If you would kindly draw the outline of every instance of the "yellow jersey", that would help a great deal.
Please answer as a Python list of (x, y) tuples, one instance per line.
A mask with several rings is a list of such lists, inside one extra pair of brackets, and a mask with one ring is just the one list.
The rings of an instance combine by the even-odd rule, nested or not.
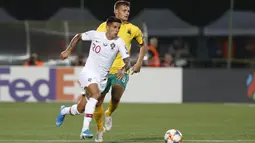
[[(136, 40), (138, 44), (142, 45), (143, 43), (143, 35), (140, 29), (136, 26), (130, 23), (122, 23), (121, 27), (120, 28), (120, 32), (119, 30), (118, 36), (122, 38), (124, 40), (129, 53), (130, 54), (131, 47), (131, 43), (134, 38)], [(119, 72), (117, 71), (120, 70), (124, 65), (124, 63), (120, 54), (117, 54), (117, 55), (114, 61), (109, 73), (111, 74), (115, 74)], [(97, 29), (97, 31), (104, 32), (106, 32), (106, 22), (103, 22)]]

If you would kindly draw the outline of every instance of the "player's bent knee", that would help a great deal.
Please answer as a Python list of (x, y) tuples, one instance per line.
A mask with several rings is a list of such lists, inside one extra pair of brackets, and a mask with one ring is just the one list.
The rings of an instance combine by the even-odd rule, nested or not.
[(98, 99), (100, 96), (100, 91), (97, 84), (95, 83), (91, 84), (84, 90), (87, 90), (89, 94), (88, 93), (89, 98), (91, 98)]

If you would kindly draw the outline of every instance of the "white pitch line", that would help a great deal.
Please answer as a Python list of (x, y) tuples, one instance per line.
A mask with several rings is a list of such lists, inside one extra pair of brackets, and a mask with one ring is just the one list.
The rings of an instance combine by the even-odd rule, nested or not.
[[(37, 142), (42, 143), (46, 143), (63, 142), (95, 142), (92, 140), (0, 140), (0, 142), (32, 142), (36, 143)], [(255, 140), (183, 140), (183, 142), (200, 142), (217, 143), (231, 143), (248, 142), (255, 142)], [(110, 140), (105, 142), (132, 142), (136, 143), (151, 142), (163, 142), (163, 140), (145, 140), (143, 141), (137, 140), (133, 139), (135, 140)]]

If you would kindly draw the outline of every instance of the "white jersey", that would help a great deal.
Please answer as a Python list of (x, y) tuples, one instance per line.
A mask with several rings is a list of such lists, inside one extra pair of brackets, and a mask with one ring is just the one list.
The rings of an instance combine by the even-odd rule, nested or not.
[(89, 74), (93, 78), (97, 78), (95, 79), (97, 82), (101, 82), (101, 81), (106, 79), (110, 69), (118, 53), (122, 56), (123, 60), (124, 59), (130, 56), (124, 42), (120, 37), (118, 37), (112, 40), (108, 40), (106, 37), (106, 33), (104, 32), (100, 32), (92, 30), (87, 32), (83, 33), (81, 39), (84, 41), (91, 41), (91, 44), (88, 58), (87, 59), (86, 63), (81, 73), (84, 73)]

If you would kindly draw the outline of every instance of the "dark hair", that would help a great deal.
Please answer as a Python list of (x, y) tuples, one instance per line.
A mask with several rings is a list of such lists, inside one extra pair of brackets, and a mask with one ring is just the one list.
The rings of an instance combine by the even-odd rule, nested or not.
[(130, 2), (129, 2), (125, 0), (118, 0), (114, 5), (114, 9), (118, 9), (120, 6), (124, 5), (125, 6), (129, 6), (130, 8)]
[(107, 18), (106, 24), (108, 25), (114, 22), (121, 23), (121, 20), (113, 16), (109, 16), (111, 17)]

